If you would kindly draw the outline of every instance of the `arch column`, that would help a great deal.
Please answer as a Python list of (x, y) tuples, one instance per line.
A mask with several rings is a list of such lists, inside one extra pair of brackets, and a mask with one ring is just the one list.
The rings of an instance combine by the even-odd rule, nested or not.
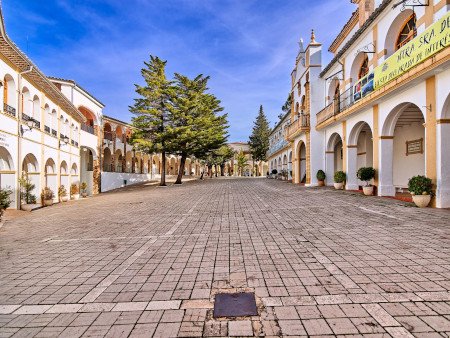
[(359, 186), (356, 175), (357, 171), (357, 145), (347, 145), (346, 163), (347, 173), (346, 190), (358, 190)]
[(334, 179), (333, 180), (334, 174), (334, 150), (332, 151), (326, 151), (325, 156), (325, 164), (326, 180), (326, 184), (330, 186), (333, 185)]
[(445, 120), (438, 120), (437, 129), (437, 145), (436, 149), (437, 157), (437, 178), (436, 201), (436, 207), (441, 208), (450, 208), (450, 151), (449, 147), (450, 143), (450, 118)]
[(395, 188), (393, 184), (393, 142), (394, 136), (381, 136), (379, 142), (379, 183), (378, 196), (395, 196)]

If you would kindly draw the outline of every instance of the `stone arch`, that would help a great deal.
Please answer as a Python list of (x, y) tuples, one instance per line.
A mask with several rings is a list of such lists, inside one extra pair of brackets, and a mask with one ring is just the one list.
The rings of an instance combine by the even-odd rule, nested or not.
[(291, 179), (292, 179), (293, 174), (292, 165), (292, 151), (289, 151), (288, 156), (288, 178)]
[(99, 125), (98, 120), (96, 115), (93, 111), (86, 107), (81, 105), (81, 106), (78, 107), (78, 109), (86, 119), (86, 125), (93, 127)]
[(114, 164), (115, 172), (122, 172), (123, 153), (121, 149), (116, 149), (115, 153), (114, 154)]
[[(333, 178), (335, 172), (343, 170), (343, 144), (341, 135), (336, 132), (331, 134), (327, 141), (326, 160), (326, 177)], [(333, 181), (332, 179), (326, 182), (332, 183)]]
[(67, 163), (64, 159), (61, 163), (60, 168), (60, 174), (63, 175), (68, 175), (68, 168)]
[(373, 136), (371, 126), (365, 121), (360, 121), (354, 125), (350, 132), (348, 137), (347, 154), (347, 175), (346, 188), (349, 190), (358, 190), (365, 182), (358, 181), (356, 176), (358, 168), (365, 167), (373, 167)]
[(112, 157), (111, 150), (107, 147), (106, 146), (103, 152), (103, 171), (107, 172), (111, 172), (112, 170), (111, 166), (112, 164)]
[(74, 176), (77, 176), (78, 174), (78, 167), (76, 163), (73, 163), (71, 167), (71, 169), (70, 174)]
[(30, 107), (31, 103), (31, 94), (29, 89), (27, 88), (29, 87), (24, 86), (22, 89), (21, 102), (20, 102), (22, 109), (22, 114), (26, 115), (24, 116), (32, 117), (32, 107)]
[(450, 208), (450, 123), (447, 122), (450, 120), (450, 94), (448, 94), (443, 106), (442, 110), (438, 112), (438, 115), (441, 123), (437, 123), (437, 142), (436, 146), (437, 154), (437, 172), (436, 202), (436, 206), (442, 208)]
[(38, 96), (36, 95), (33, 96), (32, 105), (32, 112), (33, 116), (32, 116), (35, 120), (39, 122), (41, 119), (41, 113), (40, 100)]
[(359, 76), (361, 68), (362, 65), (367, 58), (368, 58), (366, 53), (362, 52), (361, 52), (356, 55), (356, 56), (353, 61), (350, 71), (351, 84), (353, 85), (359, 80)]
[(340, 94), (340, 81), (337, 77), (333, 77), (335, 78), (331, 79), (328, 89), (328, 101), (330, 104), (334, 100), (336, 99), (337, 93)]
[(6, 107), (7, 113), (11, 114), (14, 112), (15, 115), (17, 107), (16, 102), (17, 98), (16, 93), (16, 85), (14, 79), (10, 74), (6, 74), (4, 77), (3, 86), (3, 103), (10, 107), (10, 108)]
[(385, 58), (387, 58), (393, 54), (397, 49), (396, 47), (398, 36), (400, 32), (404, 25), (414, 13), (413, 10), (408, 8), (397, 15), (397, 16), (392, 22), (387, 32), (384, 43), (384, 47), (386, 51), (386, 55)]
[(336, 132), (333, 132), (328, 139), (327, 144), (327, 151), (331, 151), (334, 150), (335, 145), (340, 141), (342, 142), (342, 138), (340, 134)]
[(131, 173), (132, 172), (133, 156), (132, 151), (127, 151), (125, 156), (126, 162), (126, 171), (127, 173)]
[[(409, 178), (416, 175), (425, 175), (425, 151), (426, 147), (425, 130), (424, 126), (425, 118), (423, 111), (415, 104), (410, 102), (404, 102), (393, 108), (384, 121), (382, 129), (382, 135), (380, 138), (380, 159), (379, 180), (380, 182), (379, 195), (394, 196), (397, 191), (402, 192), (407, 186)], [(408, 144), (413, 144), (416, 151), (411, 148)]]
[(0, 146), (0, 172), (4, 171), (6, 172), (10, 171), (14, 171), (15, 165), (14, 167), (14, 162), (12, 157), (8, 150), (4, 147), (2, 146)]
[(35, 155), (31, 153), (29, 153), (23, 158), (22, 170), (28, 174), (31, 173), (39, 173), (40, 171), (39, 167), (39, 163)]
[(123, 139), (123, 130), (121, 126), (119, 124), (116, 128), (115, 132), (116, 134), (116, 138), (117, 138), (122, 141)]

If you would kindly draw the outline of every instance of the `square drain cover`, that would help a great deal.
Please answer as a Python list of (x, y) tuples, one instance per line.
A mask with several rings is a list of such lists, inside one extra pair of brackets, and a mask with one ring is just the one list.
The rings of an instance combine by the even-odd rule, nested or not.
[(214, 312), (213, 316), (216, 318), (219, 317), (229, 317), (252, 316), (256, 316), (258, 315), (254, 293), (221, 293), (215, 295)]

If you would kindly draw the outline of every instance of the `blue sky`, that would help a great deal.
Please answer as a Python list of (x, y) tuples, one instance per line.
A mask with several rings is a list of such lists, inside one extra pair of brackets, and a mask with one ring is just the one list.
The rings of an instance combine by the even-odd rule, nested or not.
[(135, 97), (134, 84), (141, 82), (140, 70), (151, 53), (168, 61), (168, 75), (178, 72), (192, 77), (200, 73), (211, 76), (210, 89), (222, 102), (229, 115), (230, 129), (230, 141), (246, 141), (261, 103), (273, 126), (290, 89), (290, 75), (298, 49), (297, 43), (302, 36), (307, 43), (312, 28), (316, 29), (316, 39), (324, 45), (324, 58), (326, 63), (332, 58), (327, 51), (329, 45), (350, 16), (355, 6), (344, 0), (181, 0), (3, 0), (3, 8), (7, 32), (12, 40), (34, 61), (45, 74), (75, 80), (106, 105), (105, 114), (126, 121), (131, 119), (128, 107)]

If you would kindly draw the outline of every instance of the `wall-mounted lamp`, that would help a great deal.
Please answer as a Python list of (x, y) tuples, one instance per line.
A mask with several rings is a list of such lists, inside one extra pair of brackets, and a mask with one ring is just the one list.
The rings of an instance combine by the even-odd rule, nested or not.
[(35, 121), (30, 119), (29, 120), (25, 120), (24, 122), (25, 126), (29, 129), (25, 129), (23, 125), (20, 126), (21, 135), (23, 136), (25, 132), (30, 131), (37, 126)]
[(63, 137), (63, 138), (59, 140), (59, 147), (61, 147), (68, 144), (69, 142), (69, 138), (66, 136)]

